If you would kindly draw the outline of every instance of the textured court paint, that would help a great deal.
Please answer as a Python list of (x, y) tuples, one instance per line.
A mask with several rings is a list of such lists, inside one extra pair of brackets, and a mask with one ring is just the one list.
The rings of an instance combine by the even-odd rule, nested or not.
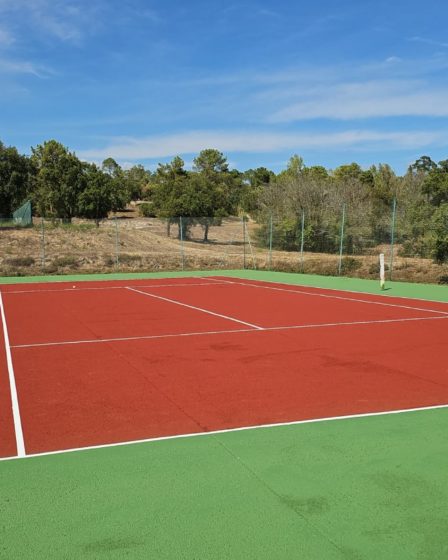
[[(168, 558), (305, 559), (310, 560), (327, 558), (405, 560), (415, 558), (431, 560), (448, 557), (447, 441), (448, 419), (445, 411), (425, 412), (395, 417), (357, 420), (347, 430), (341, 423), (300, 426), (256, 431), (192, 440), (160, 442), (156, 451), (153, 443), (0, 464), (0, 558), (66, 559), (89, 558)], [(378, 293), (378, 282), (276, 273), (247, 273), (235, 271), (228, 275), (270, 281)], [(448, 301), (448, 287), (395, 284), (384, 294)], [(143, 278), (186, 277), (188, 273), (138, 276)], [(223, 271), (210, 273), (223, 276)]]
[(0, 320), (0, 457), (16, 455), (17, 451), (16, 447), (15, 438), (13, 415), (9, 381), (9, 374), (7, 366), (7, 357), (5, 349), (5, 340), (3, 330), (3, 324)]
[(13, 349), (18, 389), (21, 395), (21, 411), (28, 453), (34, 453), (170, 435), (235, 428), (242, 426), (278, 423), (323, 417), (448, 404), (448, 366), (443, 357), (446, 353), (447, 327), (444, 320), (400, 323), (385, 323), (326, 328), (323, 336), (316, 336), (316, 330), (262, 331), (228, 333), (211, 337), (143, 340), (79, 346), (75, 345)]
[[(409, 301), (389, 299), (387, 304), (380, 296), (363, 296), (362, 303), (352, 294), (341, 300), (340, 292), (308, 289), (311, 295), (279, 288), (279, 284), (264, 284), (266, 291), (243, 283), (221, 285), (212, 281), (206, 286), (172, 286), (150, 290), (144, 287), (136, 293), (112, 283), (98, 283), (104, 290), (37, 291), (33, 293), (3, 293), (8, 316), (14, 317), (10, 333), (28, 452), (35, 453), (196, 432), (230, 429), (242, 426), (288, 422), (314, 418), (437, 405), (448, 403), (448, 383), (446, 379), (446, 327), (441, 321), (373, 324), (368, 322), (415, 318), (415, 311), (404, 305)], [(26, 347), (21, 345), (138, 335), (165, 334), (186, 331), (228, 330), (229, 320), (223, 317), (224, 311), (236, 319), (272, 327), (292, 325), (326, 324), (325, 333), (318, 337), (313, 329), (224, 333), (208, 337), (142, 339), (93, 345), (77, 345)], [(422, 311), (426, 305), (446, 309), (447, 304), (419, 302), (418, 316), (436, 317), (434, 310)], [(156, 291), (165, 295), (155, 299), (143, 296)], [(341, 322), (365, 321), (361, 324), (336, 325)], [(327, 299), (312, 297), (316, 291)], [(221, 316), (202, 313), (203, 308)], [(132, 281), (134, 286), (149, 280)], [(173, 305), (172, 298), (183, 306)]]
[(286, 560), (410, 560), (434, 560), (448, 557), (448, 447), (447, 443), (448, 413), (441, 410), (263, 430), (98, 450), (0, 464), (0, 559), (18, 558), (40, 560), (91, 558), (176, 560), (181, 559)]
[(22, 426), (20, 410), (17, 392), (15, 375), (9, 338), (8, 326), (5, 313), (2, 295), (0, 291), (0, 314), (3, 327), (4, 347), (8, 372), (9, 382), (9, 390), (11, 401), (17, 452), (18, 456), (21, 457), (25, 456), (25, 450)]
[(48, 282), (63, 282), (105, 280), (146, 279), (151, 278), (173, 278), (219, 276), (234, 276), (242, 278), (276, 282), (283, 282), (297, 285), (310, 286), (333, 289), (380, 294), (386, 296), (399, 296), (448, 302), (448, 286), (399, 282), (388, 282), (385, 291), (381, 291), (379, 281), (354, 278), (325, 276), (291, 273), (245, 270), (218, 270), (216, 271), (190, 271), (147, 273), (130, 273), (96, 274), (57, 276), (11, 277), (0, 277), (0, 284), (22, 284)]

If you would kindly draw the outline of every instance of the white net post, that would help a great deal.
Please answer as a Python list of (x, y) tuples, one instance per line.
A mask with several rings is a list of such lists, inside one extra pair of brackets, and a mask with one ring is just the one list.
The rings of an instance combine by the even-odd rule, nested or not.
[(384, 253), (379, 254), (380, 266), (380, 286), (383, 291), (385, 288), (385, 258)]

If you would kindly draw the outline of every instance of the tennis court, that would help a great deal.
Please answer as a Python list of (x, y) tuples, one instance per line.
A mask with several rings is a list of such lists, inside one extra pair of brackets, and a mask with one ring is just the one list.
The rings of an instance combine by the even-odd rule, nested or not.
[[(281, 539), (284, 547), (265, 556), (283, 558), (370, 558), (366, 545), (351, 549), (342, 529), (330, 538), (334, 521), (322, 527), (314, 516), (324, 513), (334, 484), (342, 484), (332, 467), (336, 443), (340, 438), (339, 460), (351, 458), (346, 468), (363, 470), (360, 452), (386, 444), (394, 454), (401, 445), (403, 456), (412, 452), (412, 438), (420, 433), (421, 444), (437, 447), (444, 432), (438, 414), (446, 415), (448, 400), (448, 303), (361, 293), (226, 276), (194, 277), (157, 279), (11, 284), (1, 286), (2, 340), (0, 351), (0, 463), (7, 472), (42, 472), (42, 460), (53, 461), (46, 474), (63, 461), (65, 477), (72, 467), (66, 461), (87, 460), (107, 451), (116, 453), (116, 466), (126, 459), (126, 452), (143, 454), (145, 468), (126, 480), (126, 493), (140, 487), (142, 472), (156, 465), (171, 476), (162, 486), (181, 484), (176, 495), (198, 494), (188, 477), (195, 476), (207, 481), (208, 489), (240, 503), (237, 524), (252, 526), (240, 538), (241, 557), (253, 557), (248, 553), (247, 534), (261, 534), (267, 523), (275, 534), (295, 534)], [(83, 555), (136, 556), (205, 558), (197, 531), (203, 534), (203, 517), (183, 511), (191, 531), (185, 556), (163, 546), (171, 516), (153, 522), (160, 529), (141, 545), (113, 545), (114, 523), (101, 524), (108, 537), (97, 539), (98, 547), (83, 544)], [(298, 466), (296, 444), (301, 447), (302, 499), (281, 485), (292, 465)], [(238, 500), (238, 491), (223, 485), (223, 467), (245, 495), (256, 496), (263, 515), (244, 508)], [(259, 493), (284, 497), (281, 506), (293, 514), (284, 525), (284, 513), (275, 513)], [(260, 473), (271, 465), (275, 472), (276, 490)], [(435, 418), (431, 428), (413, 425), (423, 416)], [(161, 509), (164, 492), (152, 477), (144, 485), (156, 485)], [(210, 445), (217, 447), (197, 461), (197, 450)], [(244, 456), (246, 446), (257, 458), (249, 468)], [(351, 431), (345, 453), (341, 441), (343, 430)], [(305, 462), (311, 459), (321, 478), (315, 478)], [(215, 558), (240, 557), (230, 549)], [(292, 556), (298, 538), (303, 556)], [(246, 481), (240, 480), (239, 461), (244, 465)], [(282, 458), (280, 471), (274, 469), (279, 453)], [(397, 422), (388, 434), (386, 422)], [(217, 544), (212, 537), (207, 554)], [(390, 527), (389, 545), (395, 541)], [(113, 494), (125, 491), (115, 485)], [(261, 553), (252, 545), (255, 558)], [(238, 539), (233, 528), (231, 540)]]

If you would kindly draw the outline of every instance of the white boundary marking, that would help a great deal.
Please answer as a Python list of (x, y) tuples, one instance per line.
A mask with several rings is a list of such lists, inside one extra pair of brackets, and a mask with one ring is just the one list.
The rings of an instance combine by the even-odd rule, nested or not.
[(14, 427), (16, 443), (17, 453), (20, 458), (26, 456), (22, 425), (19, 405), (15, 378), (10, 344), (3, 301), (1, 291), (0, 293), (0, 306), (1, 318), (3, 326), (4, 341), (10, 389)]
[[(257, 279), (251, 279), (235, 276), (216, 276), (214, 277), (207, 277), (207, 278), (216, 282), (231, 283), (235, 283), (234, 280), (253, 282), (253, 281), (260, 282), (267, 284), (285, 285), (293, 287), (316, 289), (317, 290), (325, 290), (339, 292), (345, 292), (353, 294), (369, 295), (374, 297), (404, 299), (410, 301), (419, 301), (424, 302), (437, 303), (448, 306), (448, 302), (447, 301), (419, 298), (408, 296), (402, 296), (394, 294), (388, 294), (383, 292), (379, 293), (351, 290), (340, 288), (336, 288), (317, 286), (311, 286), (304, 284), (290, 284), (284, 281)], [(227, 278), (231, 280), (226, 281)]]
[(278, 423), (271, 423), (251, 426), (247, 426), (218, 430), (203, 432), (197, 432), (135, 440), (89, 446), (37, 453), (26, 455), (22, 457), (16, 456), (0, 458), (0, 462), (32, 458), (101, 449), (164, 441), (207, 436), (212, 436), (236, 432), (274, 428), (307, 424), (374, 417), (442, 409), (448, 409), (448, 404), (442, 404), (411, 408), (345, 415), (329, 417), (324, 417)]
[(68, 341), (37, 343), (13, 345), (10, 347), (15, 349), (71, 345), (128, 341), (186, 337), (212, 335), (240, 333), (253, 333), (263, 331), (276, 331), (306, 329), (331, 327), (364, 325), (390, 323), (441, 320), (448, 320), (448, 316), (432, 316), (430, 317), (400, 318), (396, 319), (384, 319), (364, 321), (331, 323), (309, 324), (285, 326), (264, 327), (245, 329), (238, 329), (215, 331), (208, 331), (185, 333), (172, 333), (156, 335), (145, 335), (130, 337), (122, 337), (102, 339), (92, 339)]
[[(297, 290), (286, 288), (281, 288), (272, 286), (253, 284), (249, 282), (248, 283), (242, 282), (230, 281), (227, 283), (231, 284), (271, 290), (292, 293), (302, 295), (306, 295), (331, 299), (335, 299), (352, 302), (361, 303), (406, 309), (417, 311), (421, 311), (440, 314), (448, 316), (448, 311), (444, 311), (397, 304), (377, 301), (366, 300), (355, 298), (310, 292), (305, 291), (301, 289)], [(317, 288), (323, 290), (325, 288)]]
[(199, 311), (228, 320), (242, 324), (253, 328), (259, 330), (263, 330), (263, 327), (250, 323), (246, 322), (230, 316), (219, 314), (209, 310), (191, 305), (169, 298), (164, 297), (146, 292), (140, 290), (132, 287), (127, 286), (126, 289), (133, 292), (164, 301)]
[[(98, 291), (116, 289), (124, 289), (128, 287), (124, 285), (118, 286), (110, 286), (92, 287), (76, 286), (75, 288), (71, 287), (56, 289), (26, 290), (16, 290), (3, 292), (6, 294), (19, 294), (42, 293), (58, 293), (82, 291)], [(179, 287), (200, 286), (208, 286), (215, 285), (208, 282), (200, 282), (196, 283), (188, 283), (166, 284), (140, 285), (134, 286), (137, 288), (155, 288), (174, 287), (181, 286)], [(225, 285), (232, 282), (220, 281), (216, 280), (216, 285), (220, 284)]]

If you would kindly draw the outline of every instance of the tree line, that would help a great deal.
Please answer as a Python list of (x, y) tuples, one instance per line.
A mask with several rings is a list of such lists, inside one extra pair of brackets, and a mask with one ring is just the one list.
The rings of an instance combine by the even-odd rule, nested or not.
[(261, 242), (266, 242), (274, 222), (274, 233), (269, 241), (276, 248), (296, 251), (301, 239), (309, 251), (337, 251), (342, 211), (346, 217), (346, 242), (353, 253), (362, 252), (367, 246), (389, 242), (391, 233), (391, 211), (396, 208), (396, 231), (402, 254), (431, 257), (440, 262), (448, 261), (448, 159), (437, 163), (427, 156), (422, 156), (411, 165), (403, 176), (398, 176), (388, 164), (381, 164), (364, 169), (356, 163), (340, 166), (333, 170), (317, 165), (308, 167), (297, 154), (291, 157), (285, 169), (277, 174), (264, 167), (242, 171), (230, 168), (226, 157), (216, 149), (205, 149), (194, 158), (192, 169), (186, 171), (184, 161), (177, 155), (170, 163), (162, 163), (152, 172), (139, 165), (124, 170), (113, 158), (108, 158), (99, 165), (82, 161), (70, 150), (54, 139), (31, 149), (31, 156), (24, 155), (0, 142), (0, 217), (7, 217), (26, 200), (32, 200), (34, 215), (71, 221), (75, 217), (94, 219), (98, 224), (112, 212), (123, 210), (132, 201), (144, 201), (140, 208), (144, 215), (165, 218), (169, 232), (172, 225), (178, 224), (178, 235), (187, 238), (192, 225), (200, 224), (207, 242), (210, 227), (218, 225), (226, 215), (248, 215), (260, 224), (259, 234)]

